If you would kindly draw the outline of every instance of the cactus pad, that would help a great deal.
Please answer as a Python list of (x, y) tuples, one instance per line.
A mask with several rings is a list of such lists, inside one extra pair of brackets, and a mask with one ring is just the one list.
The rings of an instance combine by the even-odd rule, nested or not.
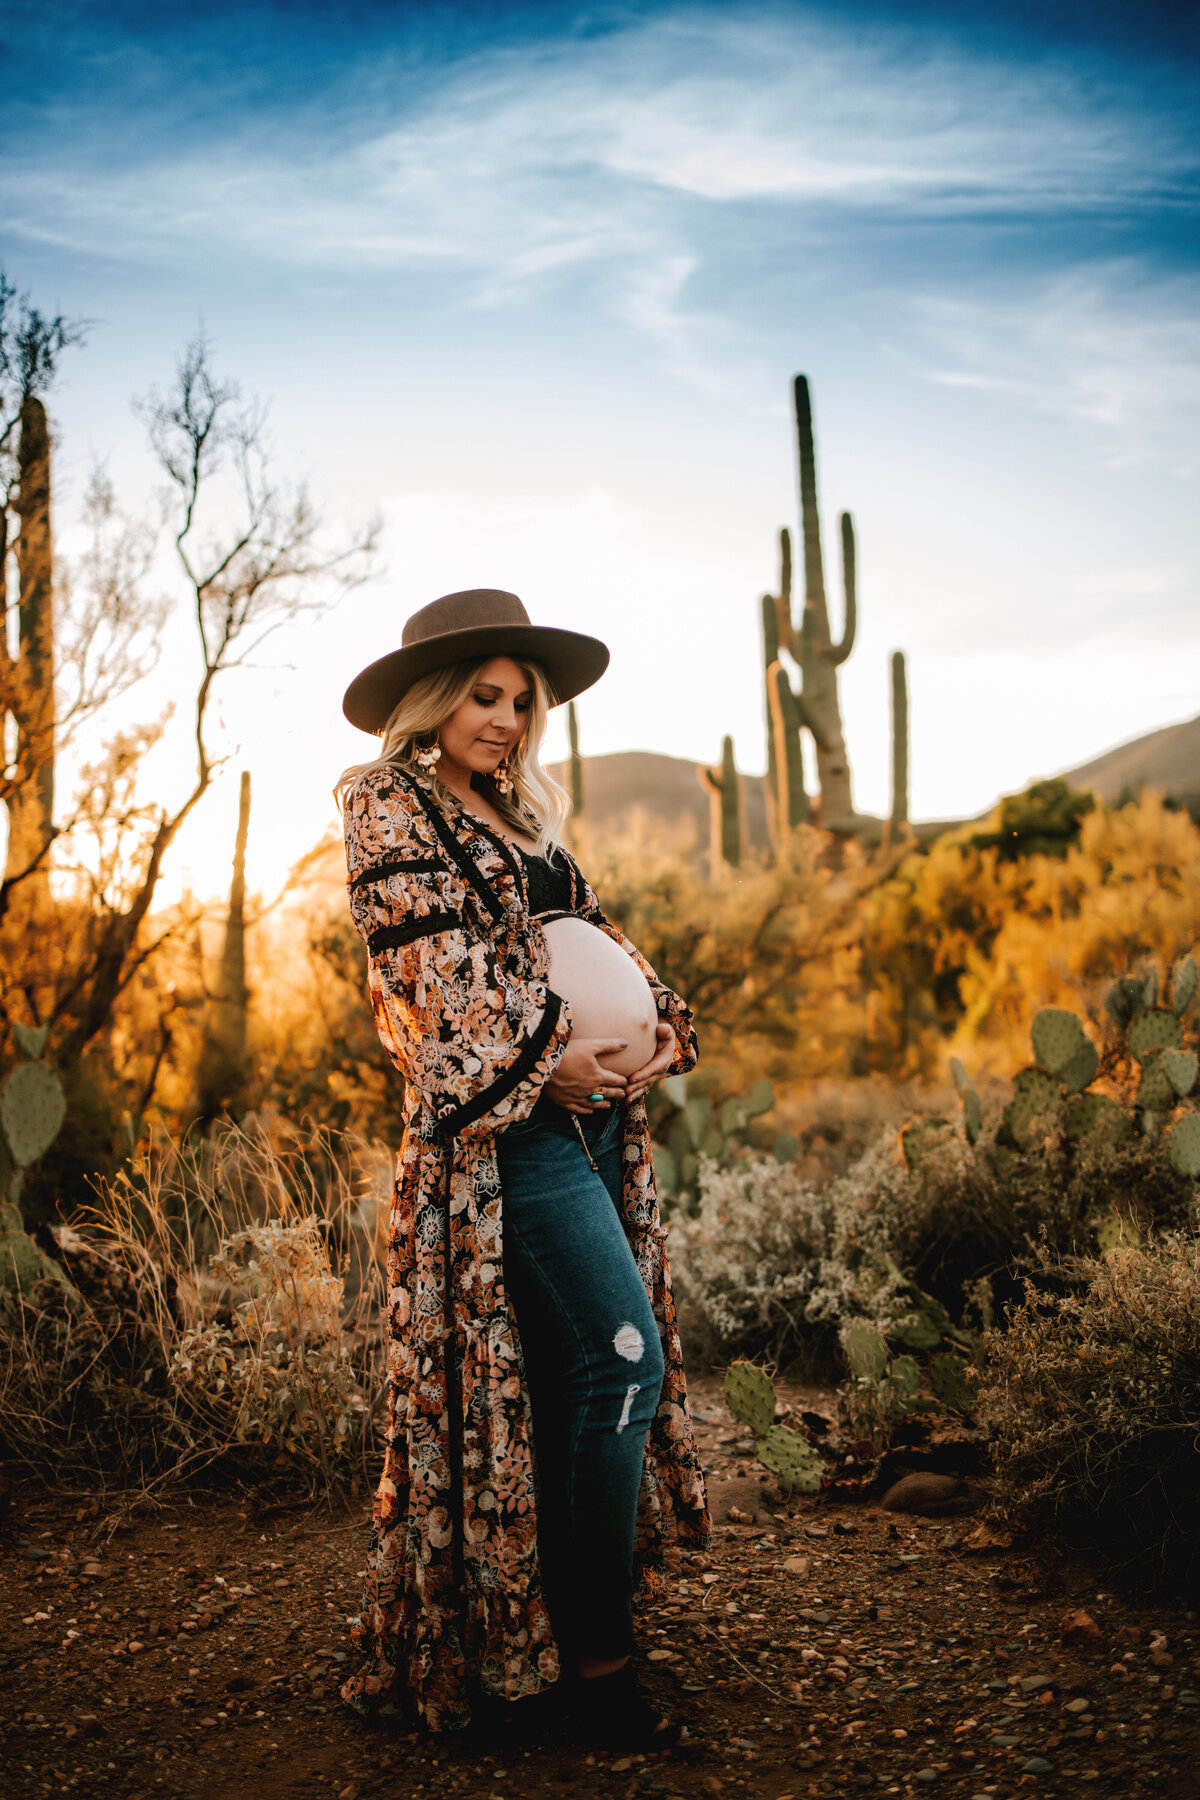
[(1177, 1016), (1181, 1016), (1195, 996), (1200, 977), (1200, 971), (1194, 957), (1189, 955), (1176, 963), (1172, 975), (1172, 1010)]
[(1014, 1141), (1022, 1147), (1027, 1147), (1040, 1135), (1038, 1127), (1058, 1112), (1061, 1099), (1060, 1083), (1040, 1068), (1027, 1068), (1018, 1072), (1014, 1080), (1014, 1096), (1002, 1115), (1004, 1128)]
[(775, 1092), (772, 1084), (765, 1076), (754, 1083), (747, 1098), (747, 1106), (750, 1117), (757, 1117), (775, 1105)]
[(892, 1363), (889, 1376), (896, 1394), (904, 1399), (909, 1399), (916, 1393), (920, 1382), (920, 1369), (914, 1358), (903, 1354)]
[(1158, 997), (1158, 978), (1157, 971), (1151, 968), (1142, 980), (1142, 1003), (1145, 1008), (1155, 1008)]
[(20, 1167), (28, 1167), (39, 1159), (54, 1140), (62, 1124), (66, 1109), (65, 1095), (58, 1075), (43, 1063), (32, 1061), (20, 1065), (12, 1071), (0, 1092), (0, 1119), (14, 1160)]
[(888, 1360), (887, 1344), (881, 1334), (873, 1327), (862, 1321), (848, 1327), (842, 1335), (843, 1350), (852, 1374), (859, 1379), (879, 1380), (883, 1376)]
[(1105, 1095), (1085, 1093), (1073, 1097), (1068, 1101), (1065, 1114), (1066, 1134), (1077, 1143), (1119, 1145), (1132, 1139), (1133, 1134), (1130, 1122), (1120, 1107)]
[(719, 1129), (710, 1126), (702, 1135), (697, 1148), (700, 1153), (714, 1159), (720, 1158), (725, 1146), (725, 1139)]
[(1043, 1008), (1035, 1015), (1032, 1025), (1032, 1046), (1038, 1067), (1054, 1075), (1059, 1075), (1088, 1042), (1079, 1019), (1075, 1014), (1063, 1009)]
[(1181, 1048), (1183, 1039), (1182, 1029), (1178, 1017), (1169, 1009), (1153, 1007), (1140, 1011), (1129, 1025), (1128, 1041), (1131, 1054), (1140, 1062), (1144, 1062), (1149, 1054), (1156, 1049)]
[(773, 1424), (776, 1400), (774, 1387), (768, 1376), (761, 1369), (746, 1361), (736, 1361), (728, 1367), (724, 1382), (724, 1400), (730, 1411), (758, 1437), (764, 1437)]
[(686, 1103), (687, 1098), (686, 1085), (686, 1077), (683, 1073), (663, 1078), (658, 1085), (658, 1090), (677, 1110), (682, 1110)]
[(22, 1024), (15, 1024), (13, 1028), (15, 1040), (23, 1055), (31, 1059), (36, 1059), (40, 1057), (45, 1046), (49, 1031), (49, 1026), (29, 1027)]
[(773, 1425), (757, 1446), (758, 1461), (776, 1477), (783, 1493), (813, 1493), (818, 1492), (825, 1467), (818, 1452), (802, 1435), (785, 1425)]
[(967, 1141), (972, 1145), (977, 1144), (982, 1131), (982, 1108), (980, 1098), (974, 1086), (968, 1086), (963, 1093), (963, 1112), (964, 1130)]
[(949, 1068), (951, 1077), (956, 1089), (960, 1095), (965, 1093), (970, 1084), (970, 1080), (965, 1066), (957, 1056), (950, 1057)]
[(977, 1400), (977, 1386), (964, 1359), (952, 1353), (944, 1353), (931, 1358), (930, 1375), (934, 1392), (944, 1405), (955, 1411), (966, 1414), (973, 1411)]
[(705, 1098), (697, 1096), (687, 1100), (682, 1110), (682, 1118), (693, 1150), (699, 1149), (704, 1134), (709, 1125), (711, 1114), (711, 1103)]
[(736, 1097), (731, 1097), (722, 1104), (718, 1117), (719, 1131), (727, 1137), (739, 1132), (744, 1128), (748, 1114), (745, 1103)]
[(652, 1160), (657, 1186), (665, 1192), (672, 1194), (678, 1191), (679, 1181), (679, 1171), (675, 1156), (669, 1148), (656, 1144), (653, 1149)]
[(1195, 1085), (1200, 1064), (1196, 1052), (1168, 1048), (1161, 1055), (1161, 1067), (1176, 1095), (1183, 1097), (1189, 1094)]
[(791, 1133), (780, 1133), (771, 1145), (771, 1154), (778, 1163), (787, 1163), (794, 1160), (799, 1150), (799, 1142)]
[(1100, 1222), (1096, 1232), (1098, 1246), (1103, 1255), (1123, 1245), (1138, 1246), (1141, 1242), (1141, 1235), (1137, 1228), (1128, 1217), (1113, 1210)]
[(1153, 1051), (1148, 1054), (1144, 1060), (1135, 1103), (1142, 1113), (1168, 1110), (1175, 1104), (1176, 1091), (1163, 1066), (1164, 1051)]
[(913, 1170), (918, 1169), (928, 1156), (943, 1144), (951, 1134), (951, 1122), (943, 1117), (927, 1116), (914, 1119), (904, 1126), (900, 1134), (901, 1147), (908, 1167)]
[(1089, 1086), (1099, 1070), (1099, 1055), (1094, 1045), (1089, 1039), (1085, 1039), (1080, 1049), (1060, 1072), (1060, 1078), (1068, 1094), (1080, 1093)]
[(1180, 1118), (1173, 1127), (1167, 1139), (1168, 1154), (1173, 1168), (1182, 1176), (1194, 1180), (1200, 1177), (1200, 1114), (1190, 1113)]

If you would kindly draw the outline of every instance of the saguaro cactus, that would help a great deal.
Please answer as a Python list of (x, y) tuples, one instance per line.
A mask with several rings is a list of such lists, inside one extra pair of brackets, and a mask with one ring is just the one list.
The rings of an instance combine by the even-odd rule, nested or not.
[(570, 792), (572, 807), (572, 816), (578, 817), (582, 814), (584, 806), (582, 763), (579, 747), (578, 722), (574, 700), (568, 702), (568, 726), (570, 753)]
[(199, 1107), (202, 1118), (211, 1118), (221, 1110), (234, 1108), (243, 1101), (247, 1074), (248, 991), (246, 981), (245, 937), (245, 858), (250, 812), (251, 784), (249, 771), (241, 772), (239, 812), (230, 895), (219, 974), (208, 1019), (201, 1061)]
[(811, 809), (805, 786), (801, 732), (803, 717), (802, 699), (794, 693), (782, 663), (776, 660), (767, 671), (768, 704), (773, 746), (775, 808), (777, 841), (782, 842), (784, 824), (789, 828), (811, 821)]
[(801, 669), (804, 718), (816, 741), (822, 824), (829, 826), (854, 817), (852, 790), (838, 696), (837, 671), (853, 650), (857, 626), (856, 550), (852, 520), (848, 512), (841, 515), (845, 607), (843, 636), (836, 644), (832, 641), (826, 593), (817, 496), (815, 451), (810, 394), (806, 377), (797, 375), (794, 383), (805, 572), (805, 603), (799, 627), (792, 620), (788, 600), (782, 593), (777, 603), (777, 638)]
[(19, 589), (19, 644), (14, 666), (7, 672), (8, 701), (16, 721), (18, 777), (10, 796), (6, 878), (13, 883), (11, 923), (35, 927), (51, 910), (47, 852), (54, 833), (54, 606), (50, 496), (50, 439), (45, 408), (40, 400), (30, 396), (22, 405), (18, 458), (20, 528), (16, 548)]
[(720, 768), (698, 767), (699, 779), (710, 795), (711, 817), (711, 869), (715, 879), (722, 862), (731, 867), (738, 867), (741, 857), (741, 822), (740, 787), (732, 736), (724, 735), (722, 742), (722, 760)]
[(896, 651), (891, 658), (891, 719), (892, 753), (891, 808), (889, 827), (890, 840), (896, 843), (906, 829), (909, 821), (909, 740), (908, 697), (905, 658), (903, 652)]

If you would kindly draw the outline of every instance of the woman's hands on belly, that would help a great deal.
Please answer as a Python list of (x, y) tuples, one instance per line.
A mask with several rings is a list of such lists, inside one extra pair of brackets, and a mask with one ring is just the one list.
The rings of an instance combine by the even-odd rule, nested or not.
[(657, 1045), (653, 1057), (630, 1076), (626, 1087), (625, 1098), (630, 1101), (642, 1096), (653, 1083), (666, 1075), (675, 1056), (677, 1047), (674, 1031), (669, 1024), (661, 1021), (656, 1026)]
[[(586, 1114), (625, 1096), (627, 1084), (626, 1076), (601, 1066), (599, 1058), (621, 1053), (627, 1046), (627, 1040), (619, 1038), (580, 1038), (573, 1032), (565, 1050), (545, 1084), (545, 1090), (552, 1099), (569, 1111)], [(605, 1095), (602, 1103), (591, 1104), (587, 1098), (596, 1091)]]

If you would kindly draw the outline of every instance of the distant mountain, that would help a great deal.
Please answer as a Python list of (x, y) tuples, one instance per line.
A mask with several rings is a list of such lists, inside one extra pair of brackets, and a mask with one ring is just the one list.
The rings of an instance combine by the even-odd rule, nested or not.
[(1200, 717), (1164, 728), (1134, 740), (1067, 772), (1065, 777), (1073, 787), (1094, 790), (1102, 800), (1111, 805), (1136, 795), (1143, 786), (1162, 790), (1170, 800), (1188, 807), (1194, 816), (1200, 816)]
[[(632, 751), (583, 758), (584, 807), (587, 818), (600, 825), (619, 825), (636, 806), (650, 815), (670, 822), (688, 816), (696, 822), (698, 846), (707, 848), (709, 837), (710, 795), (700, 782), (695, 762), (659, 753)], [(741, 796), (746, 841), (750, 847), (767, 847), (768, 841), (763, 776), (741, 774)], [(548, 772), (569, 791), (569, 766), (565, 763), (547, 764)]]

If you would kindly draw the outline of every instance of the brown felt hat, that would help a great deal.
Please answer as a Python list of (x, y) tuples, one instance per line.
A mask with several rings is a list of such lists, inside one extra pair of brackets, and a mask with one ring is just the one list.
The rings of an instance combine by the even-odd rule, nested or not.
[(401, 647), (370, 664), (355, 677), (344, 694), (343, 711), (350, 723), (379, 736), (402, 695), (418, 678), (438, 668), (469, 659), (507, 654), (517, 659), (535, 659), (546, 671), (556, 705), (567, 701), (597, 681), (608, 665), (610, 650), (598, 639), (575, 631), (532, 624), (519, 596), (502, 590), (465, 590), (438, 598), (413, 614), (403, 626)]

